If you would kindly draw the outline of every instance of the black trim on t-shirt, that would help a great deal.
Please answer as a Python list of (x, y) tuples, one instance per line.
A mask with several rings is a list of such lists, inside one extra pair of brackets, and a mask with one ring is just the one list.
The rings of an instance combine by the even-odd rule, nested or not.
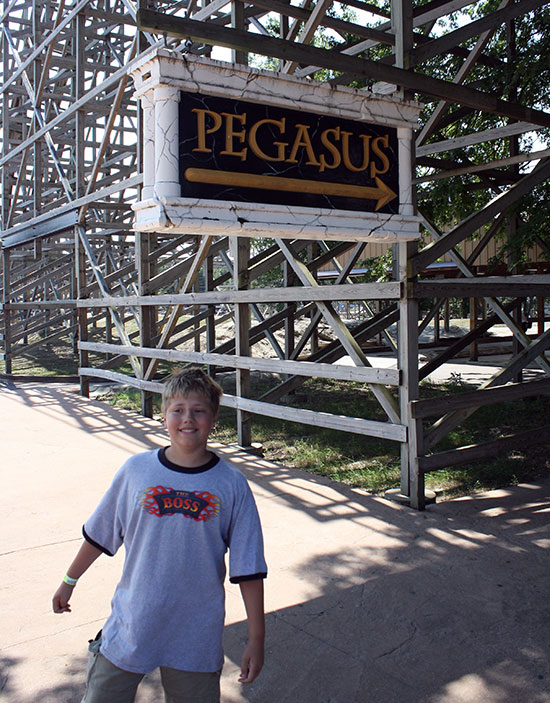
[(84, 539), (93, 546), (98, 549), (105, 554), (111, 557), (115, 555), (98, 543), (93, 540), (86, 532), (84, 527), (83, 525), (82, 531)]
[(210, 460), (201, 466), (195, 467), (185, 467), (174, 463), (169, 460), (166, 455), (166, 449), (169, 447), (163, 447), (158, 450), (158, 458), (162, 465), (171, 470), (181, 473), (192, 474), (196, 474), (204, 472), (214, 467), (219, 461), (219, 457), (211, 451), (212, 456)]
[(254, 574), (234, 577), (232, 577), (229, 579), (231, 583), (236, 584), (248, 581), (266, 579), (267, 575), (266, 571)]

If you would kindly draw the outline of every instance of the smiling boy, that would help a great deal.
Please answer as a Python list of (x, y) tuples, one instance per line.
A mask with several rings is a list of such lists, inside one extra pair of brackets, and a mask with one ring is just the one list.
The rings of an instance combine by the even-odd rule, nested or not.
[(239, 583), (247, 615), (249, 636), (241, 662), (240, 683), (252, 683), (263, 667), (264, 639), (263, 579), (267, 575), (260, 524), (256, 506), (245, 477), (233, 466), (207, 449), (208, 438), (217, 416), (222, 389), (200, 369), (189, 369), (171, 376), (164, 385), (162, 411), (171, 446), (132, 456), (115, 475), (113, 483), (83, 528), (84, 542), (53, 599), (54, 613), (70, 612), (69, 602), (77, 580), (102, 553), (113, 555), (123, 543), (126, 553), (122, 576), (113, 597), (112, 610), (99, 638), (91, 644), (85, 697), (81, 703), (132, 703), (143, 675), (159, 666), (167, 703), (219, 703), (219, 679), (223, 661), (222, 638), (224, 615), (225, 552), (229, 549), (229, 576), (232, 583)]

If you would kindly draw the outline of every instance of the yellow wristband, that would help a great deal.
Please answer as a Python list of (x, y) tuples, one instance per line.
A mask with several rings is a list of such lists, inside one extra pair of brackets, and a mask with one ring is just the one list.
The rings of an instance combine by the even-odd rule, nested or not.
[(70, 586), (74, 586), (77, 584), (78, 578), (72, 578), (70, 577), (66, 574), (63, 579), (64, 583), (65, 583)]

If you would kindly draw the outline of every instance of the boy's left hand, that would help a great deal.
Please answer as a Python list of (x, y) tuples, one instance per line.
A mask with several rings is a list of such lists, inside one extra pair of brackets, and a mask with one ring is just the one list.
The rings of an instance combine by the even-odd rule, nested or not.
[(264, 644), (263, 640), (249, 640), (244, 650), (241, 662), (241, 672), (238, 681), (243, 684), (248, 684), (255, 680), (259, 674), (263, 666), (264, 660)]

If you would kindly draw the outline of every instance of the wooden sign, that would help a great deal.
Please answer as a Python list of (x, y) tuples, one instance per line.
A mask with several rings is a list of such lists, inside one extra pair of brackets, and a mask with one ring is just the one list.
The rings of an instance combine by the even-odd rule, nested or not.
[(179, 107), (179, 153), (181, 196), (187, 198), (271, 204), (394, 214), (399, 212), (397, 128), (275, 106), (181, 91)]

